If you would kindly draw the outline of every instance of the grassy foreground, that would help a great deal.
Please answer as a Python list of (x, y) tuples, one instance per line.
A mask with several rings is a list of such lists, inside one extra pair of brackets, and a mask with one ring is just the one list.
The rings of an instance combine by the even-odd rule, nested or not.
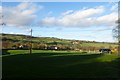
[(35, 50), (34, 49), (33, 54), (28, 54), (29, 51), (25, 50), (11, 50), (7, 52), (10, 52), (11, 54), (10, 55), (6, 55), (2, 56), (2, 66), (3, 74), (2, 72), (3, 78), (3, 79), (6, 78), (120, 78), (120, 74), (119, 76), (120, 70), (119, 66), (120, 62), (120, 57), (117, 55), (113, 54), (109, 55), (91, 54), (85, 54), (78, 52), (57, 51), (47, 51)]

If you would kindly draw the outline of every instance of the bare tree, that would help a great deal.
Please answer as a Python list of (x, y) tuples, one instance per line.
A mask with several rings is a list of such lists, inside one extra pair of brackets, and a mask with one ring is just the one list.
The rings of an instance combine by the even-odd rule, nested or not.
[(118, 54), (120, 54), (120, 22), (119, 13), (118, 16), (118, 21), (117, 19), (116, 24), (118, 24), (113, 30), (113, 37), (115, 37), (118, 41)]

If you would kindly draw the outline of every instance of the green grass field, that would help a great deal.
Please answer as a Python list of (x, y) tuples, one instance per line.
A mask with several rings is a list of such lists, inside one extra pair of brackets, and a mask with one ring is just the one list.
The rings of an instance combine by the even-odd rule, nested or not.
[(118, 55), (114, 54), (108, 55), (109, 54), (104, 55), (98, 54), (90, 54), (77, 52), (59, 51), (49, 51), (35, 50), (34, 49), (33, 54), (29, 54), (29, 51), (27, 50), (7, 50), (12, 54), (4, 55), (2, 57), (2, 66), (3, 74), (2, 72), (3, 79), (6, 78), (44, 78), (120, 78), (119, 72), (120, 73), (119, 65), (120, 61), (120, 57)]

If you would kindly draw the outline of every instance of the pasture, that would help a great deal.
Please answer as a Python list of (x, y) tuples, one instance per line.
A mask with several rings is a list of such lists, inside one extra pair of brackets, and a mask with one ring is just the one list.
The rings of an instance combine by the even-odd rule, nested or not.
[(31, 54), (30, 55), (28, 50), (9, 50), (7, 51), (11, 54), (3, 55), (2, 58), (2, 72), (3, 79), (10, 78), (30, 78), (28, 79), (35, 78), (33, 79), (40, 78), (120, 78), (120, 74), (119, 76), (120, 70), (119, 65), (120, 61), (120, 57), (118, 55), (114, 54), (110, 54), (103, 55), (96, 53), (83, 53), (71, 51), (53, 51), (47, 50), (49, 51), (41, 50), (33, 50), (33, 53)]

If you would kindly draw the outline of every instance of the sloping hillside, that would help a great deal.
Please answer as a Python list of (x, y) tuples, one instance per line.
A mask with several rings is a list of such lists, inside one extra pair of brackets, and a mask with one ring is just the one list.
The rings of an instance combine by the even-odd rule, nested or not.
[(90, 48), (94, 49), (92, 48), (104, 48), (104, 47), (108, 48), (112, 48), (117, 46), (117, 43), (111, 43), (101, 42), (89, 41), (73, 40), (62, 39), (51, 37), (36, 37), (32, 36), (32, 38), (28, 35), (12, 34), (0, 34), (1, 35), (2, 35), (1, 39), (3, 44), (3, 48), (11, 48), (17, 46), (27, 44), (25, 45), (29, 45), (30, 43), (31, 38), (32, 40), (33, 48), (41, 47), (42, 45), (42, 47), (45, 46), (56, 46), (65, 48), (69, 49), (70, 48), (74, 49), (72, 48), (77, 49), (81, 49), (85, 48), (84, 49)]

